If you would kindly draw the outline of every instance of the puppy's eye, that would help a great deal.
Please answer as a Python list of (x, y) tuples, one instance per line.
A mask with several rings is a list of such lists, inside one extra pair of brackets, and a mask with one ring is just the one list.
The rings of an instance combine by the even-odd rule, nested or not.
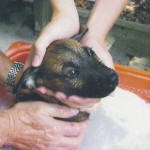
[(72, 62), (66, 62), (63, 66), (63, 73), (65, 77), (66, 81), (67, 80), (73, 79), (77, 77), (79, 73), (79, 67)]
[(67, 76), (69, 79), (73, 79), (73, 78), (77, 77), (78, 73), (79, 72), (75, 69), (71, 69), (70, 71), (69, 69)]

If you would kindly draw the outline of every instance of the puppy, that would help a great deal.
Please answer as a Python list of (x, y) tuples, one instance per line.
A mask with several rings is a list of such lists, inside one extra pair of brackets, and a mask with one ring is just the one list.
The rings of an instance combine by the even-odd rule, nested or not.
[[(52, 44), (48, 46), (47, 50), (41, 65), (38, 67), (31, 67), (27, 69), (22, 76), (15, 89), (17, 97), (17, 101), (23, 101), (36, 99), (41, 100), (48, 101), (40, 97), (40, 96), (33, 92), (36, 87), (44, 86), (54, 91), (60, 91), (64, 93), (68, 96), (73, 95), (77, 95), (82, 97), (95, 98), (102, 98), (108, 95), (115, 89), (118, 84), (118, 76), (114, 70), (104, 65), (99, 59), (92, 49), (88, 47), (83, 47), (79, 42), (79, 41), (87, 31), (87, 28), (83, 25), (79, 34), (70, 39), (64, 39), (53, 42)], [(84, 112), (80, 112), (77, 116), (72, 118), (64, 119), (62, 120), (71, 121), (81, 121), (87, 119), (90, 115)], [(59, 102), (53, 98), (49, 102), (57, 103), (63, 105)], [(28, 93), (22, 91), (21, 89), (28, 89)]]

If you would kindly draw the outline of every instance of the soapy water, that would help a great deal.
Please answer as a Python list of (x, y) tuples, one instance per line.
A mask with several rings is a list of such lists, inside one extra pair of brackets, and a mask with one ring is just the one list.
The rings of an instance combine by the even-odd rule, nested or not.
[(80, 147), (80, 150), (150, 150), (150, 103), (145, 102), (144, 100), (140, 98), (136, 95), (130, 92), (118, 88), (115, 90), (115, 94), (113, 97), (109, 96), (105, 98), (103, 98), (97, 107), (96, 110), (92, 113), (90, 117), (91, 123), (87, 132)]

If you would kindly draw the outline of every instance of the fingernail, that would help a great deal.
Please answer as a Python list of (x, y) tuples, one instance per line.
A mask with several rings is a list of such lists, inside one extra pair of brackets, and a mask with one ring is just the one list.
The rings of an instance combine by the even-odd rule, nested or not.
[(46, 93), (46, 88), (44, 87), (39, 87), (41, 88), (37, 88), (36, 90), (41, 93), (44, 94)]
[(67, 96), (64, 94), (60, 92), (56, 92), (55, 97), (60, 100), (66, 100)]
[(40, 59), (39, 55), (35, 55), (33, 58), (32, 62), (32, 66), (36, 67), (40, 65)]
[(68, 99), (69, 101), (74, 102), (79, 100), (80, 99), (75, 96), (70, 96)]

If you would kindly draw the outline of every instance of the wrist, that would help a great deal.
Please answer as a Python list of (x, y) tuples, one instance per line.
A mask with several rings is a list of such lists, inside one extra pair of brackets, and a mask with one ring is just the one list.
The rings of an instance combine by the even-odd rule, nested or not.
[(87, 33), (86, 34), (81, 40), (81, 44), (82, 42), (83, 46), (87, 46), (92, 48), (93, 46), (98, 44), (99, 45), (104, 48), (105, 43), (105, 39), (104, 38), (100, 38), (95, 35), (91, 34), (89, 32)]
[(63, 12), (61, 13), (60, 13), (56, 15), (52, 16), (51, 22), (49, 24), (53, 23), (57, 25), (55, 26), (59, 25), (59, 26), (62, 30), (62, 24), (64, 29), (69, 35), (69, 32), (67, 31), (70, 31), (70, 36), (71, 35), (77, 34), (78, 33), (80, 28), (79, 17), (77, 13), (76, 11), (76, 13), (72, 13), (72, 11), (69, 15), (68, 12)]
[(111, 56), (109, 52), (106, 50), (104, 42), (100, 41), (103, 43), (99, 43), (101, 42), (96, 38), (90, 38), (92, 37), (88, 38), (90, 37), (86, 38), (85, 37), (81, 40), (81, 44), (82, 42), (83, 46), (87, 46), (91, 48), (92, 48), (92, 49), (99, 58), (103, 63), (104, 64), (108, 67), (114, 69), (113, 61)]

